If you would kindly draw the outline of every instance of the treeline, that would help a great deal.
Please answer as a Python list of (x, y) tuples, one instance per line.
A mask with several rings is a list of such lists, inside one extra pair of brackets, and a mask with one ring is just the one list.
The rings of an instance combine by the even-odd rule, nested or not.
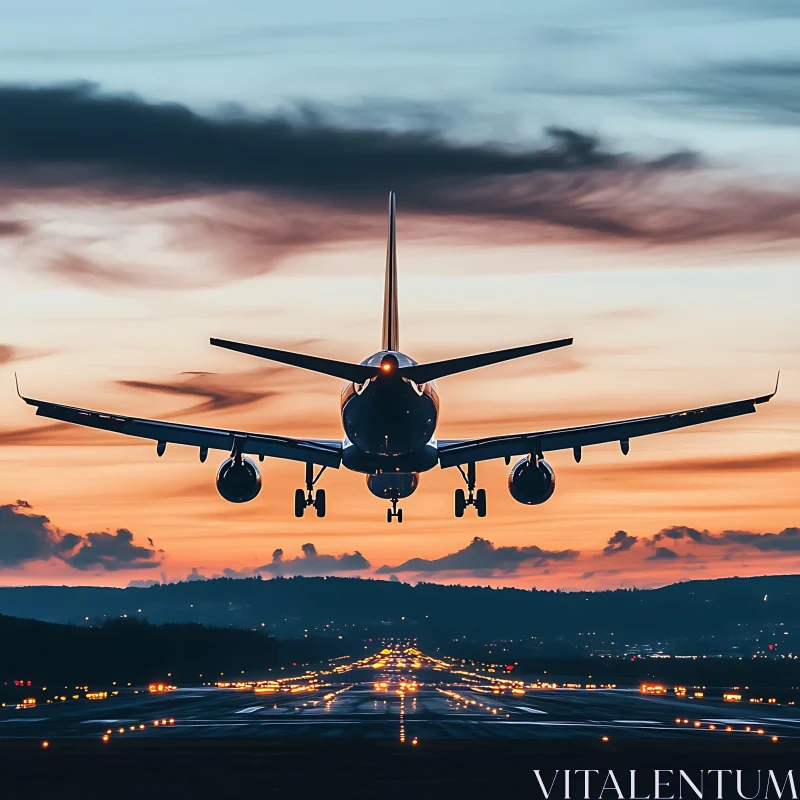
[(691, 581), (651, 590), (623, 590), (592, 592), (566, 592), (400, 582), (352, 578), (220, 579), (157, 585), (149, 588), (126, 588), (37, 586), (0, 588), (0, 613), (51, 621), (83, 624), (87, 616), (92, 622), (122, 616), (146, 618), (155, 623), (194, 622), (217, 627), (266, 630), (282, 638), (318, 634), (351, 635), (357, 633), (416, 636), (443, 644), (462, 637), (477, 641), (541, 638), (550, 643), (572, 639), (583, 648), (587, 641), (574, 639), (580, 634), (594, 633), (593, 641), (685, 643), (709, 653), (767, 639), (785, 649), (800, 632), (800, 575)]
[(155, 625), (138, 619), (115, 619), (95, 627), (64, 625), (0, 616), (0, 684), (11, 683), (15, 680), (30, 680), (34, 685), (56, 680), (82, 684), (142, 684), (153, 680), (188, 681), (218, 680), (221, 672), (231, 676), (256, 671), (266, 673), (268, 669), (307, 663), (346, 654), (342, 641), (319, 637), (295, 640), (281, 640), (257, 631), (208, 627), (197, 623)]

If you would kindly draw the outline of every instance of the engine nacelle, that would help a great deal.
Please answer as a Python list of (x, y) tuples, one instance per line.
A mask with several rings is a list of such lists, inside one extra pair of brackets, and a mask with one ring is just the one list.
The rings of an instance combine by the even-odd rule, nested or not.
[(417, 473), (407, 473), (387, 472), (367, 476), (367, 485), (370, 492), (377, 497), (389, 500), (406, 498), (415, 491), (419, 483), (419, 477)]
[(251, 501), (259, 494), (262, 485), (261, 472), (251, 458), (243, 457), (238, 458), (230, 457), (221, 464), (217, 474), (216, 483), (220, 495), (226, 500), (233, 503), (242, 503)]
[(538, 465), (526, 457), (516, 463), (509, 474), (508, 485), (510, 494), (517, 502), (529, 505), (535, 505), (544, 503), (552, 496), (555, 490), (555, 475), (551, 466), (542, 459), (538, 459)]

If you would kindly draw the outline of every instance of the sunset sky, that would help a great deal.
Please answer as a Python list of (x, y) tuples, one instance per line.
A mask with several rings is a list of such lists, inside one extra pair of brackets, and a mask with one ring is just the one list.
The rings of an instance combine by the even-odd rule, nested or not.
[[(131, 13), (97, 0), (30, 0), (5, 16), (0, 35), (0, 583), (111, 584), (226, 574), (341, 574), (571, 589), (655, 586), (688, 578), (800, 572), (800, 105), (798, 101), (800, 6), (789, 0), (608, 0), (365, 3), (142, 0)], [(340, 381), (209, 347), (210, 335), (357, 361), (379, 350), (388, 190), (397, 191), (401, 348), (420, 361), (573, 336), (574, 347), (440, 380), (440, 438), (527, 431), (650, 414), (767, 394), (782, 370), (779, 395), (755, 415), (633, 441), (627, 458), (616, 444), (587, 448), (579, 465), (568, 451), (547, 456), (557, 475), (556, 495), (541, 507), (521, 507), (508, 495), (504, 462), (480, 463), (477, 477), (488, 493), (488, 518), (453, 518), (454, 469), (423, 473), (417, 493), (403, 503), (405, 522), (387, 526), (384, 502), (370, 495), (361, 474), (327, 470), (328, 517), (294, 519), (292, 493), (303, 481), (302, 464), (267, 459), (262, 494), (249, 505), (228, 505), (213, 486), (221, 452), (200, 465), (196, 450), (172, 445), (159, 460), (153, 443), (47, 422), (15, 396), (14, 371), (28, 396), (116, 413), (288, 435), (339, 438)]]

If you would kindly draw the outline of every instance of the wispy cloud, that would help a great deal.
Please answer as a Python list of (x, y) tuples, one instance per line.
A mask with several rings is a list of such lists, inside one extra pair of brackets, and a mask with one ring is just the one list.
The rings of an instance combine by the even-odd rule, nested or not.
[[(160, 382), (137, 380), (121, 380), (116, 383), (123, 388), (140, 390), (160, 394), (201, 399), (201, 401), (177, 413), (177, 416), (188, 414), (196, 414), (233, 409), (245, 406), (278, 394), (275, 390), (257, 390), (248, 387), (243, 380), (236, 380), (241, 376), (200, 372), (187, 372), (181, 374), (177, 380)], [(276, 373), (286, 371), (279, 366), (269, 371)]]

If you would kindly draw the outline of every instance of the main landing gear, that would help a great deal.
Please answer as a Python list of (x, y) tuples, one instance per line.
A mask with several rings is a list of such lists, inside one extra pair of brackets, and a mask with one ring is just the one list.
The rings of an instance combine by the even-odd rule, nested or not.
[(467, 464), (466, 474), (459, 464), (458, 469), (467, 484), (467, 493), (462, 489), (455, 490), (455, 502), (454, 509), (456, 517), (460, 518), (464, 516), (464, 512), (467, 506), (474, 506), (476, 510), (478, 517), (485, 517), (487, 512), (486, 497), (486, 490), (481, 488), (475, 491), (476, 475), (476, 467), (474, 462)]
[(319, 489), (314, 491), (313, 487), (318, 481), (327, 467), (322, 466), (318, 474), (314, 477), (314, 465), (311, 463), (307, 463), (305, 469), (305, 480), (306, 486), (305, 490), (298, 488), (295, 492), (295, 516), (299, 518), (304, 516), (306, 508), (313, 506), (316, 511), (317, 517), (325, 517), (326, 511), (326, 494), (325, 489)]
[(392, 498), (392, 507), (389, 509), (387, 509), (387, 522), (391, 524), (392, 518), (397, 518), (398, 523), (402, 523), (403, 519), (403, 514), (402, 509), (397, 507), (398, 502), (398, 498)]

